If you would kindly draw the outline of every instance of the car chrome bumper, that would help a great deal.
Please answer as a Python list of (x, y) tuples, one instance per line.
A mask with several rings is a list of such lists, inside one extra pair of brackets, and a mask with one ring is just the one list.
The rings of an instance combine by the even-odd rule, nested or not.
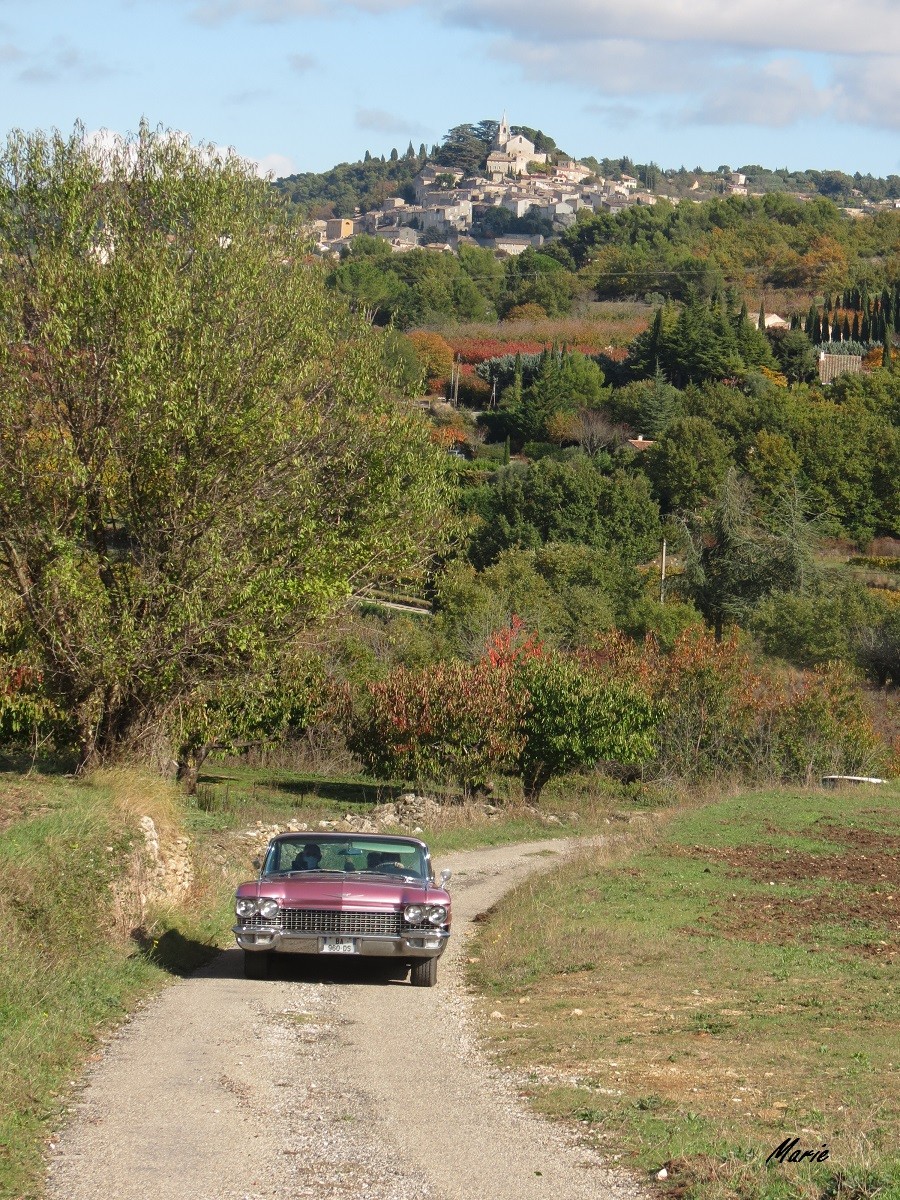
[(423, 929), (419, 932), (410, 930), (397, 937), (380, 934), (326, 935), (313, 932), (297, 932), (262, 926), (238, 925), (233, 926), (238, 946), (244, 950), (299, 954), (321, 954), (325, 936), (332, 940), (335, 936), (350, 938), (356, 943), (356, 954), (362, 956), (400, 958), (406, 959), (439, 957), (444, 951), (450, 932), (444, 929)]

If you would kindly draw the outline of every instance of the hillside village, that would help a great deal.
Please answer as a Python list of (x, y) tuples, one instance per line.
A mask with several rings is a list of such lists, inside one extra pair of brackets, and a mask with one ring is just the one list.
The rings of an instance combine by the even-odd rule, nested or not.
[[(633, 206), (653, 206), (660, 200), (699, 202), (714, 195), (754, 195), (745, 173), (724, 168), (719, 176), (696, 175), (687, 183), (673, 178), (678, 172), (657, 173), (659, 186), (651, 189), (624, 171), (609, 179), (595, 172), (589, 164), (537, 150), (534, 142), (522, 133), (513, 133), (505, 113), (498, 125), (482, 174), (470, 174), (428, 159), (413, 180), (414, 202), (396, 194), (385, 199), (378, 207), (351, 215), (311, 221), (319, 252), (338, 255), (359, 234), (386, 239), (394, 252), (404, 252), (423, 245), (441, 251), (456, 251), (461, 243), (477, 244), (507, 256), (520, 254), (530, 246), (537, 247), (574, 224), (579, 210), (614, 214)], [(884, 209), (900, 208), (900, 198), (872, 202), (854, 189), (844, 213), (854, 218)], [(496, 209), (506, 210), (515, 223), (525, 218), (541, 231), (498, 232), (486, 237), (485, 226), (504, 224), (489, 219)]]
[(548, 223), (553, 233), (560, 233), (575, 222), (579, 209), (614, 212), (634, 204), (654, 205), (661, 196), (640, 187), (639, 180), (626, 174), (614, 181), (595, 176), (590, 167), (569, 158), (554, 162), (523, 134), (513, 134), (504, 113), (486, 160), (484, 176), (467, 176), (460, 170), (427, 161), (413, 181), (415, 204), (397, 196), (389, 197), (381, 207), (361, 215), (312, 222), (321, 252), (338, 252), (360, 233), (385, 238), (398, 253), (423, 244), (446, 250), (456, 249), (463, 238), (511, 256), (521, 253), (529, 246), (541, 246), (547, 235), (540, 233), (508, 233), (489, 238), (472, 238), (472, 231), (492, 208), (505, 208), (515, 219), (529, 216)]

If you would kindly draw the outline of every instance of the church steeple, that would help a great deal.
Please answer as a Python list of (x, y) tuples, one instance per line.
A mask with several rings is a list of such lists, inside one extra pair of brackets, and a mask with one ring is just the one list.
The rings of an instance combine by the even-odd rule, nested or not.
[(502, 150), (510, 139), (510, 129), (505, 110), (499, 124), (495, 140), (495, 147)]

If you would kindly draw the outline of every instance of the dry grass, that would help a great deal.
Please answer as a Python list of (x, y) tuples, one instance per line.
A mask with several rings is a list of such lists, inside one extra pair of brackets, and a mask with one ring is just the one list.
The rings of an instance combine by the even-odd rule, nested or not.
[(84, 779), (86, 786), (97, 789), (110, 797), (116, 810), (130, 825), (134, 825), (141, 817), (148, 816), (152, 819), (161, 840), (169, 840), (175, 836), (181, 825), (181, 812), (183, 801), (175, 784), (137, 768), (117, 766), (97, 769)]
[[(560, 871), (517, 890), (486, 923), (473, 954), (473, 979), (490, 993), (484, 1007), (504, 1014), (487, 1022), (492, 1043), (518, 1071), (539, 1110), (578, 1122), (590, 1140), (647, 1170), (668, 1164), (669, 1183), (680, 1193), (705, 1200), (844, 1197), (900, 1195), (896, 1146), (900, 1130), (900, 1024), (895, 991), (900, 961), (890, 937), (897, 910), (882, 906), (876, 892), (896, 895), (896, 857), (887, 842), (898, 834), (895, 792), (760, 794), (681, 814), (665, 825), (661, 850), (624, 845), (582, 855)], [(787, 1136), (798, 1136), (804, 1148), (831, 1147), (827, 1167), (764, 1168), (765, 1156)], [(821, 903), (816, 914), (794, 922), (789, 908), (826, 893), (840, 895), (841, 905)], [(836, 848), (854, 860), (839, 870)], [(878, 954), (861, 952), (875, 943)]]

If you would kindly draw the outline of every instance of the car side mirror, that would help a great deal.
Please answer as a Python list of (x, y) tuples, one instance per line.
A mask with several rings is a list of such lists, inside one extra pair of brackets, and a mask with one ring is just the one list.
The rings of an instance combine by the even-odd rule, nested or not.
[(441, 871), (440, 876), (440, 882), (442, 887), (446, 886), (446, 885), (452, 876), (452, 871), (446, 868)]

